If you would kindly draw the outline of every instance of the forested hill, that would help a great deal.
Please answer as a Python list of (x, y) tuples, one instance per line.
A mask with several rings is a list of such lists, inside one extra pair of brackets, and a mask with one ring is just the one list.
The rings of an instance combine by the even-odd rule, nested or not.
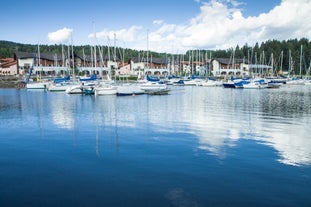
[[(284, 41), (271, 40), (261, 43), (257, 43), (253, 46), (246, 45), (242, 46), (237, 45), (236, 48), (230, 48), (226, 50), (200, 50), (187, 51), (187, 53), (183, 55), (174, 55), (176, 60), (187, 60), (191, 57), (196, 60), (204, 60), (207, 58), (228, 58), (234, 54), (234, 58), (244, 58), (251, 61), (253, 63), (258, 63), (269, 64), (273, 53), (273, 60), (275, 65), (282, 64), (282, 68), (288, 68), (289, 62), (291, 62), (294, 68), (299, 68), (301, 63), (304, 70), (309, 67), (311, 58), (311, 42), (306, 38), (302, 38), (300, 39), (292, 39)], [(38, 45), (24, 44), (7, 41), (0, 41), (0, 58), (12, 57), (16, 51), (29, 52), (37, 52)], [(136, 57), (146, 57), (146, 51), (139, 51), (126, 48), (113, 48), (106, 46), (101, 46), (101, 50), (104, 55), (110, 54), (112, 58), (115, 51), (117, 58), (126, 62), (131, 58)], [(61, 54), (62, 48), (66, 51), (68, 46), (60, 45), (40, 45), (40, 53), (57, 53)], [(83, 51), (87, 55), (91, 54), (91, 45), (84, 45), (82, 46), (72, 46), (75, 54), (83, 55)], [(153, 52), (149, 52), (149, 57), (171, 57), (173, 54), (159, 53)], [(290, 56), (293, 61), (288, 61)], [(302, 56), (301, 53), (301, 48), (302, 50)]]
[[(0, 58), (13, 57), (16, 51), (25, 52), (35, 53), (38, 49), (38, 45), (24, 44), (7, 41), (0, 40)], [(103, 54), (105, 56), (109, 54), (112, 58), (116, 52), (116, 57), (120, 60), (128, 61), (130, 58), (137, 57), (146, 57), (146, 51), (141, 51), (118, 47), (114, 48), (106, 46), (100, 46), (100, 50)], [(56, 53), (61, 54), (63, 50), (65, 54), (70, 46), (70, 50), (72, 46), (64, 45), (58, 45), (39, 45), (40, 53)], [(74, 53), (82, 56), (82, 54), (89, 55), (91, 54), (91, 47), (93, 46), (87, 45), (81, 46), (73, 46)], [(149, 57), (165, 57), (168, 55), (164, 53), (149, 52)], [(99, 51), (99, 49), (96, 50)]]

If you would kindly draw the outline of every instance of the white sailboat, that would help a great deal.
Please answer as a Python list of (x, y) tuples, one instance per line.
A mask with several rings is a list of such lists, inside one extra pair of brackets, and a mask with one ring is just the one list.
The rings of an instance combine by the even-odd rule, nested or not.
[(131, 95), (131, 96), (144, 94), (146, 92), (142, 89), (141, 88), (139, 84), (124, 84), (119, 86), (118, 85), (117, 91), (117, 95), (120, 96), (127, 96)]
[[(288, 80), (287, 80), (286, 84), (291, 85), (302, 85), (304, 84), (304, 80), (303, 80), (300, 78), (298, 78), (294, 76), (293, 77)], [(289, 63), (290, 71), (293, 71), (293, 64), (291, 54), (289, 50)], [(303, 75), (301, 74), (302, 72), (301, 66), (302, 62), (301, 64), (302, 56), (302, 47), (301, 45), (300, 60), (300, 72), (299, 76), (301, 77)]]
[(99, 85), (94, 88), (95, 94), (95, 96), (104, 95), (116, 95), (117, 93), (117, 89), (118, 87), (111, 84), (101, 84)]
[[(42, 81), (41, 77), (36, 77), (38, 78), (36, 79), (41, 81), (32, 81), (31, 76), (35, 66), (37, 57), (37, 53), (35, 53), (34, 56), (31, 68), (30, 69), (29, 74), (26, 80), (26, 89), (46, 89), (50, 83), (46, 81)], [(39, 44), (38, 47), (38, 66), (40, 66), (40, 53)], [(39, 75), (41, 76), (41, 74)]]
[(167, 87), (167, 85), (163, 83), (155, 82), (148, 81), (148, 82), (141, 84), (140, 85), (140, 89), (145, 91), (152, 90), (157, 90), (166, 89)]
[(52, 83), (48, 86), (47, 90), (51, 92), (63, 92), (67, 90), (67, 88), (69, 88), (72, 84), (72, 82), (61, 82), (59, 83)]
[(47, 89), (50, 83), (48, 82), (28, 82), (26, 85), (26, 89)]

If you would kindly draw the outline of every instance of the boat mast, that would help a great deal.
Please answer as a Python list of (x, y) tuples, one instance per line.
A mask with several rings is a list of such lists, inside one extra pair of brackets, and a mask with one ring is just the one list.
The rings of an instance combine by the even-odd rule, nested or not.
[(302, 78), (302, 50), (303, 46), (301, 44), (300, 58), (300, 78)]
[[(116, 33), (114, 33), (114, 54), (113, 61), (114, 59), (114, 64), (116, 64)], [(114, 67), (114, 75), (115, 81), (116, 83), (117, 68)]]
[(275, 73), (274, 68), (274, 64), (273, 53), (271, 53), (271, 62), (272, 72), (274, 76), (274, 71)]
[(147, 29), (147, 68), (149, 68), (149, 63), (148, 65), (149, 61), (149, 29)]
[(212, 55), (210, 50), (209, 56), (208, 65), (208, 75), (212, 74), (211, 73), (211, 62), (212, 58), (211, 60)]
[(96, 52), (97, 54), (96, 49), (96, 43), (95, 45), (96, 38), (95, 23), (93, 22), (94, 37), (94, 46), (93, 44), (94, 52), (94, 68), (98, 67), (97, 66), (97, 57), (95, 56), (97, 56)]
[(41, 62), (40, 53), (40, 47), (38, 43), (38, 70), (40, 70), (39, 72), (40, 73), (39, 78), (40, 76), (40, 82), (42, 78), (42, 70), (44, 69), (41, 69), (40, 71)]
[(38, 61), (37, 66), (40, 67), (40, 50), (39, 43), (37, 47), (38, 47)]
[(280, 66), (280, 70), (283, 72), (282, 66), (283, 68), (282, 64), (283, 66), (283, 49), (281, 52), (281, 59), (280, 63), (281, 65)]
[(192, 52), (191, 59), (191, 65), (192, 63), (191, 68), (191, 76), (193, 74), (194, 70), (194, 57), (193, 50), (190, 51)]
[(310, 60), (308, 69), (306, 73), (306, 79), (310, 78), (311, 62), (311, 58)]
[(83, 55), (83, 65), (85, 68), (85, 53), (84, 48), (82, 49)]
[(288, 78), (290, 74), (292, 69), (291, 62), (291, 51), (289, 48), (289, 65)]
[(75, 82), (76, 77), (75, 79), (75, 72), (74, 57), (73, 47), (73, 43), (72, 34), (71, 37), (71, 51), (72, 61), (73, 75), (73, 79)]
[[(62, 67), (65, 67), (65, 54), (64, 54), (64, 44), (62, 43), (62, 48), (61, 49), (62, 49)], [(68, 69), (67, 69), (67, 72), (68, 72)], [(66, 73), (66, 72), (65, 72)], [(66, 74), (65, 74), (66, 75)], [(69, 74), (68, 75), (69, 75)]]

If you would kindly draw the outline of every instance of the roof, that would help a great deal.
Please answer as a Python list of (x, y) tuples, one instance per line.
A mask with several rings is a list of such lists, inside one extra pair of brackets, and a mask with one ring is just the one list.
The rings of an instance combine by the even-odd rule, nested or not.
[(134, 62), (146, 62), (156, 64), (160, 64), (164, 65), (167, 64), (167, 59), (165, 58), (159, 58), (153, 57), (148, 59), (148, 62), (146, 58), (140, 58), (140, 59), (137, 57), (135, 57), (131, 59)]
[(16, 65), (16, 61), (12, 58), (4, 58), (0, 59), (0, 68), (8, 68), (14, 65)]
[(9, 62), (14, 61), (14, 58), (2, 58), (1, 57), (0, 62), (4, 63), (5, 62)]
[[(229, 58), (215, 58), (211, 61), (215, 60), (222, 64), (227, 65), (233, 64), (232, 63), (233, 60)], [(248, 61), (247, 59), (236, 58), (238, 59), (234, 59), (234, 63), (237, 64), (246, 63), (247, 65)]]
[[(40, 53), (40, 59), (53, 61), (58, 60), (62, 60), (63, 58), (61, 54), (53, 53), (55, 54)], [(64, 57), (65, 59), (65, 56)]]
[(12, 61), (14, 62), (9, 62), (2, 64), (1, 63), (1, 68), (8, 68), (12, 66), (17, 64), (16, 61)]
[[(62, 55), (54, 53), (55, 54), (48, 53), (50, 54), (46, 53), (40, 53), (40, 59), (45, 60), (53, 61), (58, 60), (62, 60)], [(35, 57), (35, 53), (23, 52), (18, 52), (20, 51), (16, 52), (15, 53), (15, 54), (17, 58), (17, 59), (21, 59), (34, 58)], [(38, 59), (38, 55), (37, 53), (37, 57)]]
[(17, 51), (19, 52), (15, 52), (15, 57), (16, 55), (17, 59), (21, 59), (34, 58), (35, 54), (36, 53), (23, 52)]
[(12, 66), (17, 64), (17, 62), (13, 60), (9, 60), (11, 61), (6, 61), (1, 63), (0, 66), (2, 68), (8, 68)]
[[(75, 57), (77, 57), (81, 59), (82, 60), (84, 60), (90, 62), (92, 61), (92, 56), (90, 55), (83, 55), (85, 56), (81, 55), (75, 55)], [(113, 56), (104, 56), (103, 59), (103, 61), (113, 60)], [(97, 61), (101, 60), (101, 57), (98, 55), (96, 55), (96, 57)], [(120, 61), (118, 57), (116, 57), (116, 61)]]

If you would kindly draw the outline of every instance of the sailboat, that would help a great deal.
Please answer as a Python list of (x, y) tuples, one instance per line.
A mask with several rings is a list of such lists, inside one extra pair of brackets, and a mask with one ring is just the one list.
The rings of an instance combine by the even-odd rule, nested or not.
[(310, 71), (311, 73), (311, 59), (309, 65), (308, 69), (306, 73), (306, 78), (304, 80), (304, 85), (310, 85), (311, 87)]
[(141, 90), (140, 84), (133, 83), (129, 83), (127, 84), (119, 85), (117, 89), (117, 96), (132, 96), (145, 94), (145, 92), (142, 88)]
[[(31, 81), (31, 76), (33, 72), (37, 57), (37, 55), (35, 52), (31, 68), (30, 69), (29, 74), (26, 80), (26, 89), (46, 89), (50, 83), (50, 82), (45, 81), (44, 83), (41, 79), (42, 78), (37, 77), (37, 80), (41, 80), (35, 82)], [(38, 55), (39, 53), (38, 62), (38, 66), (40, 66), (40, 54), (39, 45), (38, 47)]]
[(71, 85), (72, 85), (72, 82), (70, 81), (70, 77), (69, 75), (63, 78), (57, 78), (53, 80), (53, 84), (52, 82), (48, 87), (48, 91), (53, 92), (59, 92), (66, 91), (67, 88)]
[[(298, 78), (294, 76), (293, 76), (288, 80), (287, 80), (286, 84), (291, 85), (303, 85), (304, 83), (304, 82), (301, 78)], [(293, 65), (291, 54), (289, 50), (289, 70), (292, 71), (293, 71), (293, 69), (294, 63)], [(300, 74), (299, 76), (301, 77), (302, 76), (301, 71), (302, 73), (301, 69), (302, 51), (302, 46), (301, 44), (300, 60)]]
[(50, 83), (51, 82), (30, 82), (26, 83), (26, 89), (47, 89)]
[(94, 90), (95, 96), (102, 95), (116, 95), (117, 93), (117, 88), (119, 87), (115, 86), (111, 85), (113, 84), (108, 84), (103, 83), (99, 84), (100, 85), (94, 87)]

